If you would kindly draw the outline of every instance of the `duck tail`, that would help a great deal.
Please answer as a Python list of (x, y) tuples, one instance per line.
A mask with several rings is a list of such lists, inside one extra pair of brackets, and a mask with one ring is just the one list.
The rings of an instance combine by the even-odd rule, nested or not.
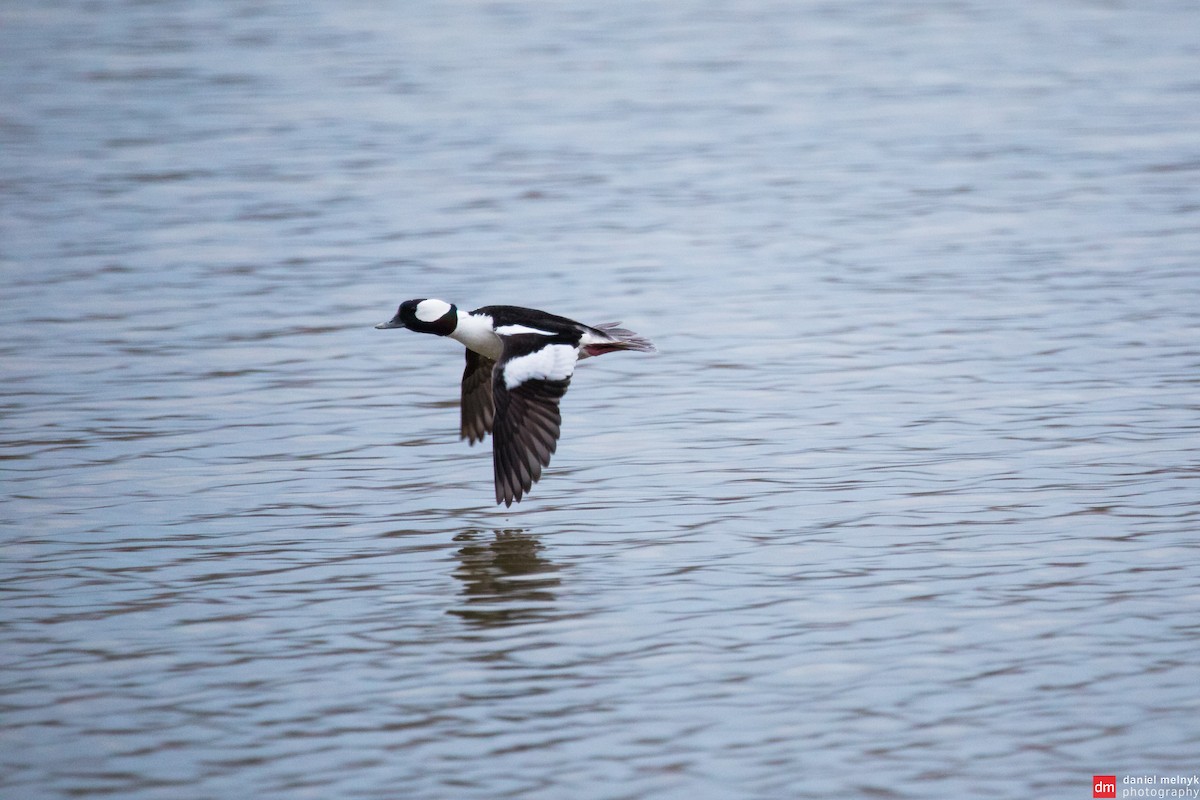
[(628, 350), (646, 352), (656, 352), (656, 348), (650, 340), (628, 329), (621, 327), (621, 322), (614, 322), (590, 326), (604, 337), (600, 340), (586, 344), (583, 348), (584, 357), (597, 355), (620, 350)]

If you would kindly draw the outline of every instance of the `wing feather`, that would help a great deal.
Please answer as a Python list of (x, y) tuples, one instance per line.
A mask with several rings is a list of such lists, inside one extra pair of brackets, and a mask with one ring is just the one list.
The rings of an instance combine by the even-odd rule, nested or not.
[(467, 439), (471, 445), (483, 440), (492, 431), (494, 416), (494, 405), (492, 392), (494, 361), (467, 348), (466, 353), (466, 363), (462, 380), (461, 414), (460, 437)]
[[(576, 355), (573, 346), (560, 342), (550, 343), (537, 334), (518, 334), (505, 339), (504, 353), (493, 370), (491, 391), (494, 402), (493, 446), (494, 478), (497, 502), (509, 506), (523, 497), (540, 478), (556, 449), (561, 427), (559, 404), (569, 385)], [(540, 351), (547, 346), (564, 348), (542, 356)], [(505, 368), (514, 361), (511, 371)]]

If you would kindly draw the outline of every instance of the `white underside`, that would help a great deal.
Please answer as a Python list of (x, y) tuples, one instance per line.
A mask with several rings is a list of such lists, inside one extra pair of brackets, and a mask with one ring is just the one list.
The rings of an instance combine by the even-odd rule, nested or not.
[(499, 360), (502, 350), (502, 341), (493, 330), (492, 317), (484, 315), (475, 316), (459, 310), (457, 327), (449, 336), (458, 341), (471, 350), (493, 360)]

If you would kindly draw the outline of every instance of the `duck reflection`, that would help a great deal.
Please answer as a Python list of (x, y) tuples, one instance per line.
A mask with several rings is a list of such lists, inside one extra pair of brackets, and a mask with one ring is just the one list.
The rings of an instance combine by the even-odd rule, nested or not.
[(451, 609), (450, 613), (479, 625), (504, 625), (545, 618), (551, 614), (556, 595), (552, 590), (560, 584), (560, 579), (553, 576), (559, 568), (540, 554), (546, 548), (537, 538), (519, 529), (494, 530), (491, 538), (479, 530), (468, 530), (454, 537), (455, 541), (463, 544), (456, 554), (460, 564), (453, 574), (463, 582), (464, 607)]

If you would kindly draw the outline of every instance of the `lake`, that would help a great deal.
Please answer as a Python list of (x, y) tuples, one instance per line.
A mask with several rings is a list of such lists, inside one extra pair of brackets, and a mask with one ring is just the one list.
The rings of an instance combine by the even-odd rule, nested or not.
[[(1200, 16), (1193, 2), (782, 2), (333, 3), (14, 2), (0, 10), (0, 406), (2, 410), (0, 792), (6, 798), (779, 798), (1086, 797), (1094, 775), (1161, 776), (1200, 770)], [(510, 509), (493, 504), (490, 448), (458, 441), (459, 344), (405, 331), (375, 331), (404, 298), (536, 307), (594, 324), (618, 320), (657, 343), (658, 354), (619, 353), (581, 363), (565, 399), (559, 452), (528, 499)]]

